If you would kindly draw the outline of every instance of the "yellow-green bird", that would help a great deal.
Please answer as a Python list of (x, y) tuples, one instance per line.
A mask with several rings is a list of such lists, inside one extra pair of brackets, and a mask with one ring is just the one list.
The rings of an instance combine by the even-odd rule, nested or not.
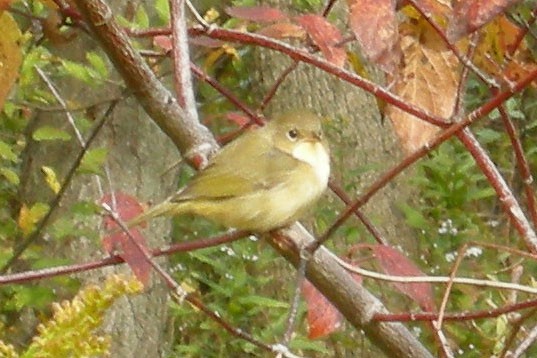
[(198, 173), (184, 188), (161, 203), (127, 223), (128, 228), (154, 217), (164, 215), (195, 214), (227, 227), (256, 232), (265, 232), (288, 225), (302, 217), (320, 197), (326, 189), (330, 172), (329, 149), (322, 130), (320, 118), (307, 110), (302, 109), (289, 112), (271, 121), (262, 128), (249, 131), (224, 147), (210, 161), (206, 168)]

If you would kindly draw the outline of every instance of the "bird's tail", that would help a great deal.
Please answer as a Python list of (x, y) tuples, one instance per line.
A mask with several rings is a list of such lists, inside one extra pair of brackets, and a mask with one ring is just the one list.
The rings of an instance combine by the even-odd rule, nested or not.
[[(128, 230), (143, 223), (159, 216), (180, 214), (183, 210), (185, 206), (180, 203), (170, 201), (173, 198), (168, 198), (161, 203), (153, 206), (141, 214), (126, 222), (125, 225)], [(115, 235), (125, 230), (118, 228), (109, 232), (109, 235)]]
[(173, 203), (168, 199), (150, 208), (143, 213), (128, 221), (126, 225), (129, 229), (153, 218), (165, 215), (171, 215), (178, 214), (180, 210), (181, 204), (179, 203)]

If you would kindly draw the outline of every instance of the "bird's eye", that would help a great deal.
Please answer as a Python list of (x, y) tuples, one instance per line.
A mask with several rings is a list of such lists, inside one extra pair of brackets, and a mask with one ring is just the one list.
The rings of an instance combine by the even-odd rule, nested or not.
[(298, 131), (296, 129), (292, 129), (287, 132), (287, 134), (288, 138), (293, 141), (297, 139), (298, 135)]

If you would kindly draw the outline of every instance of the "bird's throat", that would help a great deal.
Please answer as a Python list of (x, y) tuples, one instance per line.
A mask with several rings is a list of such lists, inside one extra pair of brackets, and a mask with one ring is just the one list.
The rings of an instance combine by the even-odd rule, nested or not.
[(327, 185), (330, 172), (330, 165), (329, 154), (321, 142), (301, 142), (296, 145), (292, 152), (293, 157), (312, 166), (318, 179), (320, 184), (325, 187)]

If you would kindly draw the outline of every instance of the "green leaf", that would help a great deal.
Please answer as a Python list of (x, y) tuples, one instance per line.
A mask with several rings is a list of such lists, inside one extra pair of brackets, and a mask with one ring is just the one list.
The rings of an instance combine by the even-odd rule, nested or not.
[(63, 60), (63, 66), (68, 73), (72, 76), (88, 84), (94, 85), (94, 79), (88, 67), (78, 63), (71, 61)]
[(407, 204), (404, 203), (399, 205), (399, 207), (404, 214), (406, 218), (408, 224), (412, 227), (418, 229), (423, 229), (429, 227), (428, 222), (421, 212), (413, 208)]
[(43, 308), (47, 306), (55, 299), (55, 295), (52, 289), (50, 288), (38, 286), (21, 286), (15, 295), (14, 298), (15, 307), (19, 310), (26, 307)]
[(101, 207), (94, 202), (90, 201), (81, 201), (74, 204), (73, 205), (70, 210), (73, 214), (84, 216), (94, 215), (100, 212), (101, 211)]
[(169, 5), (169, 1), (167, 0), (156, 0), (154, 4), (155, 8), (160, 20), (164, 23), (168, 23), (170, 18)]
[(5, 167), (1, 167), (0, 169), (0, 173), (9, 183), (14, 185), (18, 185), (20, 181), (19, 178), (18, 174), (14, 172), (14, 171), (10, 169)]
[(71, 135), (63, 130), (54, 127), (48, 126), (43, 126), (34, 131), (32, 137), (35, 141), (56, 140), (68, 141), (71, 139)]
[(50, 189), (57, 195), (61, 188), (61, 184), (58, 179), (56, 173), (53, 168), (46, 166), (42, 166), (41, 169), (45, 177), (45, 180)]
[(143, 6), (138, 6), (137, 10), (135, 14), (135, 24), (141, 28), (145, 28), (149, 27), (149, 18)]
[(83, 158), (80, 167), (79, 165), (78, 171), (82, 173), (97, 174), (102, 174), (102, 166), (106, 160), (107, 154), (107, 148), (94, 148), (96, 149), (91, 149), (87, 151)]
[(17, 160), (17, 156), (12, 150), (12, 146), (0, 140), (0, 157), (7, 160), (14, 162), (18, 161)]
[(86, 54), (86, 58), (91, 65), (95, 71), (95, 72), (99, 74), (101, 78), (107, 78), (108, 76), (108, 69), (106, 63), (101, 56), (94, 52), (90, 52)]

